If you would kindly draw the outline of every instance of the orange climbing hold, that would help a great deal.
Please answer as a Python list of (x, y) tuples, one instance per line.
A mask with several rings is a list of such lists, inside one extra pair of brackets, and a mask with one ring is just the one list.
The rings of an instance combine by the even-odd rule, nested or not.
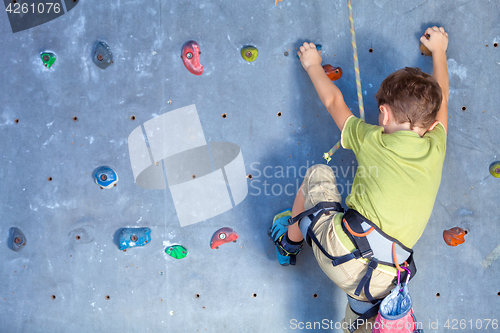
[(275, 6), (277, 6), (278, 2), (281, 2), (283, 0), (275, 0)]
[(331, 81), (335, 81), (341, 78), (342, 74), (342, 69), (339, 67), (333, 67), (332, 65), (328, 64), (323, 66), (322, 66), (325, 72)]
[(447, 245), (452, 246), (456, 246), (465, 242), (464, 236), (468, 233), (462, 229), (458, 227), (455, 227), (448, 230), (443, 231), (443, 238)]
[[(432, 52), (422, 43), (420, 43), (420, 47), (419, 48), (422, 54), (423, 55), (428, 56), (432, 56)], [(429, 40), (431, 35), (427, 34), (425, 36), (427, 40)]]

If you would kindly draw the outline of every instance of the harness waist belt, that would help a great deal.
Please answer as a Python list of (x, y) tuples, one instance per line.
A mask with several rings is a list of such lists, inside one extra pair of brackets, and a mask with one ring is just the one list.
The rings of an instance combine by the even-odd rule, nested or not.
[[(402, 266), (406, 260), (412, 255), (413, 251), (405, 246), (396, 239), (387, 235), (376, 225), (355, 210), (349, 209), (344, 215), (344, 219), (342, 223), (342, 227), (344, 231), (349, 237), (355, 246), (361, 251), (363, 258), (370, 259), (373, 257), (377, 258), (380, 264), (396, 267), (393, 255), (393, 242), (395, 245), (396, 255), (398, 264)], [(346, 222), (350, 229), (356, 233), (365, 235), (362, 237), (358, 237), (354, 235), (347, 229)], [(356, 246), (361, 244), (361, 247)], [(367, 242), (369, 244), (363, 244)]]

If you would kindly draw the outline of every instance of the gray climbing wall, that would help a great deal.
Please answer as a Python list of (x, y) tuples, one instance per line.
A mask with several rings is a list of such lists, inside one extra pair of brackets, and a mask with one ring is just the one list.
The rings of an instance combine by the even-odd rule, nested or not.
[[(7, 13), (0, 14), (0, 50), (2, 57), (0, 107), (0, 332), (270, 332), (299, 331), (299, 323), (326, 322), (334, 328), (306, 330), (341, 332), (334, 327), (342, 319), (347, 298), (323, 273), (307, 247), (299, 257), (296, 267), (280, 267), (266, 232), (274, 214), (290, 206), (307, 167), (324, 161), (321, 156), (341, 138), (338, 130), (321, 103), (309, 79), (295, 55), (297, 47), (306, 40), (323, 44), (323, 62), (342, 67), (344, 75), (337, 83), (354, 114), (358, 112), (347, 6), (345, 0), (325, 1), (272, 1), (110, 1), (82, 0), (75, 6), (66, 0), (67, 13), (37, 27), (13, 33)], [(500, 121), (498, 86), (500, 82), (500, 4), (496, 1), (355, 1), (353, 9), (367, 122), (378, 121), (374, 95), (384, 77), (403, 66), (418, 66), (430, 72), (432, 59), (420, 56), (418, 38), (428, 25), (445, 26), (450, 36), (448, 59), (450, 77), (449, 134), (442, 183), (429, 225), (415, 248), (418, 274), (410, 285), (416, 314), (426, 332), (446, 332), (454, 326), (466, 332), (495, 332), (494, 320), (500, 320), (500, 262), (494, 260), (500, 244), (497, 196), (500, 180), (489, 175), (488, 164), (500, 159), (496, 138)], [(240, 146), (247, 174), (252, 174), (246, 199), (231, 210), (201, 222), (181, 228), (170, 190), (145, 190), (134, 183), (127, 141), (129, 134), (140, 125), (167, 112), (195, 103), (207, 142), (230, 142)], [(126, 227), (150, 227), (152, 240), (145, 247), (119, 251), (116, 242), (118, 229)], [(180, 59), (182, 45), (190, 39), (199, 42), (204, 75), (196, 76), (188, 72)], [(339, 150), (329, 164), (343, 167), (338, 179), (345, 200), (356, 162), (350, 151)], [(103, 191), (92, 181), (91, 172), (100, 165), (113, 166), (120, 178), (116, 187)], [(113, 51), (114, 63), (104, 71), (92, 63), (92, 49), (97, 40), (105, 41)], [(231, 227), (240, 234), (237, 242), (210, 249), (211, 236), (220, 227)], [(443, 242), (442, 231), (457, 226), (469, 230), (464, 244), (450, 248)], [(8, 230), (15, 226), (23, 230), (28, 242), (18, 253), (7, 248)], [(165, 244), (181, 244), (189, 248), (189, 256), (179, 261), (164, 254)], [(255, 45), (260, 52), (256, 61), (248, 64), (240, 55), (242, 45)], [(53, 51), (58, 58), (50, 70), (43, 66), (39, 55), (42, 51)]]

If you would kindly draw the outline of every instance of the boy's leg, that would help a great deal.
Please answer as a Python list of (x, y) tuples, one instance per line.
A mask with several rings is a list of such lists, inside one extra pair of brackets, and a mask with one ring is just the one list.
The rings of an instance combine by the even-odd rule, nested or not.
[(303, 243), (303, 236), (299, 228), (298, 222), (288, 227), (288, 218), (291, 216), (296, 216), (304, 211), (313, 207), (318, 203), (323, 201), (332, 202), (340, 202), (341, 197), (336, 187), (336, 180), (333, 172), (331, 168), (325, 165), (315, 165), (308, 169), (303, 182), (297, 193), (292, 210), (293, 211), (288, 213), (282, 212), (274, 217), (272, 229), (270, 231), (270, 235), (276, 245), (278, 259), (281, 265), (295, 264), (295, 256), (299, 253)]
[[(341, 327), (344, 333), (350, 333), (347, 327), (349, 327), (351, 323), (356, 321), (360, 315), (356, 314), (350, 307), (348, 303), (346, 308), (345, 315), (345, 316), (341, 323)], [(354, 333), (371, 333), (374, 324), (377, 316), (372, 316), (374, 317), (369, 318), (364, 324), (359, 326), (358, 329), (353, 332)]]

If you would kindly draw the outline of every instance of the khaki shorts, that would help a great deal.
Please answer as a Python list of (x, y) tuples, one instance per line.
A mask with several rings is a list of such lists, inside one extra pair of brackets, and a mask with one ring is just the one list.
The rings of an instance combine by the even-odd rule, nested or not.
[[(330, 279), (345, 292), (350, 296), (361, 301), (368, 301), (363, 290), (359, 296), (354, 295), (355, 290), (366, 272), (367, 261), (362, 259), (354, 259), (338, 266), (334, 267), (330, 259), (325, 256), (317, 246), (313, 243), (313, 252), (321, 268)], [(331, 168), (326, 165), (315, 165), (308, 169), (302, 185), (302, 189), (305, 200), (305, 210), (310, 209), (320, 202), (341, 202), (341, 198), (334, 173)], [(341, 256), (350, 253), (344, 245), (340, 241), (334, 227), (334, 220), (340, 220), (341, 216), (335, 217), (338, 213), (332, 213), (329, 215), (323, 215), (314, 226), (313, 230), (320, 243), (331, 256)], [(392, 282), (395, 276), (377, 268), (373, 272), (370, 284), (370, 293), (375, 298), (382, 298), (389, 294), (394, 286)], [(346, 316), (345, 321), (355, 320), (358, 317), (347, 305)], [(355, 332), (364, 332), (361, 328)], [(371, 320), (375, 320), (374, 316)]]

